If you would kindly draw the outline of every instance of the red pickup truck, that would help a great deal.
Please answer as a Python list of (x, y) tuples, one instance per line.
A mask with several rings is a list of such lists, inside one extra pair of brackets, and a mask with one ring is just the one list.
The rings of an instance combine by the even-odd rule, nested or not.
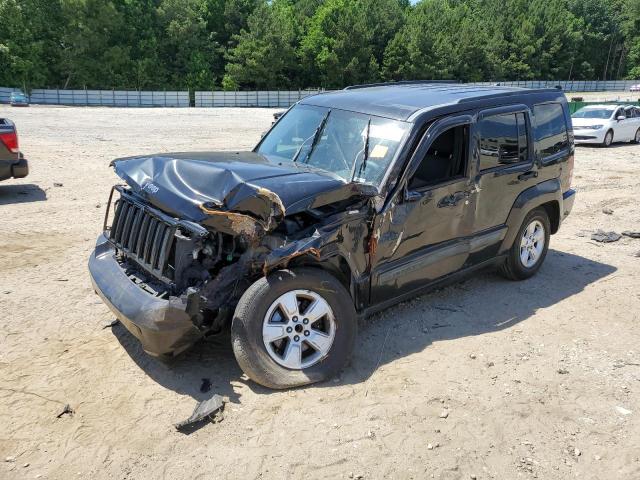
[(11, 178), (22, 178), (27, 176), (28, 172), (28, 163), (19, 149), (19, 145), (17, 131), (14, 123), (8, 119), (0, 118), (0, 181)]

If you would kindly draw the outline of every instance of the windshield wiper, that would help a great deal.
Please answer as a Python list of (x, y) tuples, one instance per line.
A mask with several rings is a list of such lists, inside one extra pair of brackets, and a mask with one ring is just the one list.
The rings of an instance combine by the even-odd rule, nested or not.
[[(371, 119), (369, 119), (367, 126), (366, 135), (364, 145), (363, 157), (362, 162), (358, 171), (358, 177), (360, 177), (362, 173), (366, 170), (367, 161), (369, 156), (370, 134)], [(351, 181), (353, 182), (355, 178), (356, 174), (356, 164), (354, 164)]]
[[(331, 114), (331, 110), (329, 110), (320, 123), (316, 129), (312, 137), (312, 142), (309, 151), (303, 160), (303, 163), (306, 163), (313, 152), (315, 147), (319, 141), (329, 116)], [(305, 140), (296, 153), (293, 158), (293, 163), (297, 162), (298, 156), (299, 156), (306, 141)]]

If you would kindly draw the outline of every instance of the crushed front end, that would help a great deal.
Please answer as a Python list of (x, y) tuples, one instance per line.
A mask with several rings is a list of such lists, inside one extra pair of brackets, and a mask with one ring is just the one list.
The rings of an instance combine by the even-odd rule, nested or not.
[[(282, 167), (265, 164), (258, 155), (225, 153), (204, 155), (144, 157), (114, 161), (115, 171), (128, 185), (114, 187), (109, 201), (103, 231), (89, 260), (89, 270), (95, 290), (129, 331), (140, 340), (146, 353), (156, 356), (177, 355), (204, 336), (222, 331), (230, 319), (240, 297), (254, 281), (276, 269), (312, 263), (330, 269), (348, 285), (366, 292), (366, 257), (373, 190), (368, 186), (346, 183), (300, 166)], [(354, 299), (363, 296), (353, 292)]]
[[(109, 225), (105, 219), (105, 231), (98, 239), (96, 247), (89, 260), (89, 269), (94, 289), (128, 330), (140, 340), (146, 353), (157, 356), (178, 354), (206, 334), (220, 330), (227, 317), (226, 302), (220, 302), (217, 308), (209, 309), (200, 293), (202, 287), (224, 268), (236, 264), (246, 248), (240, 239), (221, 233), (215, 234), (196, 223), (175, 219), (146, 204), (127, 188), (118, 186), (113, 190), (120, 197), (113, 203), (114, 211)], [(218, 295), (228, 297), (230, 293), (221, 287)], [(226, 286), (235, 286), (235, 281)]]

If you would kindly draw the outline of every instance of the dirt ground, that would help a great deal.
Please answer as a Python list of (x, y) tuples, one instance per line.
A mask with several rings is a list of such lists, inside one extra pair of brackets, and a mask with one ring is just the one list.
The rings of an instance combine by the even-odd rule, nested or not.
[[(145, 355), (137, 342), (122, 326), (107, 327), (114, 318), (91, 289), (86, 263), (102, 224), (109, 187), (118, 180), (107, 164), (118, 156), (170, 151), (250, 148), (270, 124), (272, 109), (118, 109), (39, 107), (15, 109), (0, 105), (0, 117), (10, 117), (17, 123), (22, 147), (33, 169), (27, 178), (0, 183), (0, 479), (48, 478), (139, 479), (265, 478), (630, 479), (640, 477), (640, 241), (625, 237), (616, 243), (598, 244), (589, 239), (593, 230), (640, 230), (640, 145), (616, 145), (608, 149), (582, 147), (577, 150), (574, 184), (579, 194), (572, 214), (552, 241), (547, 261), (537, 276), (523, 283), (509, 282), (490, 272), (390, 309), (362, 322), (353, 361), (340, 377), (322, 385), (275, 393), (248, 382), (236, 364), (227, 337), (199, 344), (169, 368)], [(185, 436), (171, 425), (188, 417), (197, 403), (214, 393), (229, 396), (222, 423), (211, 423)], [(211, 380), (211, 392), (200, 393), (203, 377)], [(76, 412), (60, 416), (66, 403)]]

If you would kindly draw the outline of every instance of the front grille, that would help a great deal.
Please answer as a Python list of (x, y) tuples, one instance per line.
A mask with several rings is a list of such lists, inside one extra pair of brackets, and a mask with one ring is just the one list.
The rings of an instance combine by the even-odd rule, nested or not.
[(121, 191), (121, 197), (116, 203), (113, 221), (107, 236), (120, 252), (129, 260), (134, 262), (157, 278), (171, 282), (174, 277), (174, 263), (170, 257), (173, 253), (177, 225), (175, 221), (143, 204), (136, 201), (125, 193)]

